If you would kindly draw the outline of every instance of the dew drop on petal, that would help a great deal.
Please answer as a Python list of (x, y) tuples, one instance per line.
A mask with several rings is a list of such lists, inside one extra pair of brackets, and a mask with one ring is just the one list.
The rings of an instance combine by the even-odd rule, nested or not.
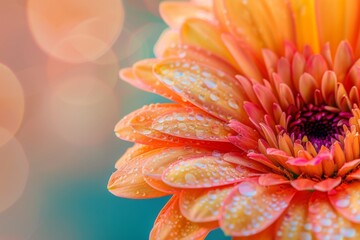
[(186, 174), (185, 175), (185, 180), (187, 184), (192, 185), (196, 183), (196, 178), (193, 174), (189, 173), (188, 173)]
[(231, 108), (236, 109), (240, 108), (239, 107), (237, 103), (236, 103), (234, 99), (230, 99), (228, 100), (228, 104)]
[(244, 196), (250, 197), (256, 195), (256, 185), (254, 183), (248, 182), (243, 182), (238, 185), (238, 189), (241, 195), (242, 194)]
[(340, 208), (345, 208), (349, 206), (350, 204), (350, 200), (347, 198), (343, 198), (345, 199), (340, 199), (336, 201), (335, 205)]

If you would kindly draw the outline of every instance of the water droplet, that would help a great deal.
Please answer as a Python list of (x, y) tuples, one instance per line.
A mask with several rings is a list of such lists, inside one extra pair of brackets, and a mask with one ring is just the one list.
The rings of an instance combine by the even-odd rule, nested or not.
[(340, 208), (345, 208), (349, 206), (350, 204), (350, 200), (347, 198), (343, 198), (345, 199), (340, 199), (336, 201), (335, 205)]
[(254, 183), (250, 182), (243, 182), (239, 184), (238, 189), (241, 195), (242, 194), (244, 196), (250, 197), (256, 195), (256, 185)]
[(228, 100), (228, 104), (231, 108), (236, 109), (240, 108), (239, 107), (237, 103), (236, 103), (234, 99), (230, 99)]
[(217, 85), (217, 83), (212, 80), (208, 79), (205, 79), (204, 82), (207, 87), (211, 89), (214, 89)]
[(218, 101), (219, 99), (220, 98), (216, 95), (212, 93), (210, 95), (210, 99), (214, 101)]
[(194, 175), (190, 173), (186, 173), (184, 177), (185, 178), (185, 182), (190, 185), (192, 185), (196, 184), (196, 177)]

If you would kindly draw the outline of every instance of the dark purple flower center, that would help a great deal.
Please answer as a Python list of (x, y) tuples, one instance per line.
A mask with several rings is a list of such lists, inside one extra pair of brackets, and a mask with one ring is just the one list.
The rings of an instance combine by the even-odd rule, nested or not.
[(288, 126), (288, 133), (292, 135), (295, 139), (299, 139), (303, 140), (305, 136), (314, 146), (318, 151), (322, 145), (330, 147), (334, 140), (337, 140), (339, 135), (343, 134), (343, 125), (349, 126), (349, 120), (352, 114), (348, 112), (342, 112), (337, 109), (323, 105), (317, 106), (310, 104), (309, 105), (305, 105), (300, 109), (289, 114), (291, 117)]

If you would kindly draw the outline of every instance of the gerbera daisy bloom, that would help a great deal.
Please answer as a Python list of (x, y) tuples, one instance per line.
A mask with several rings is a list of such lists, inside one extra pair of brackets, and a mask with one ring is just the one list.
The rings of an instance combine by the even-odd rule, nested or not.
[(155, 48), (157, 58), (140, 61), (132, 67), (121, 71), (121, 78), (139, 88), (164, 96), (175, 103), (145, 106), (122, 119), (114, 129), (118, 137), (135, 143), (116, 164), (116, 172), (111, 176), (108, 187), (114, 195), (129, 198), (148, 198), (172, 195), (170, 200), (160, 213), (150, 234), (150, 239), (204, 239), (210, 230), (220, 227), (226, 234), (238, 239), (360, 239), (360, 111), (359, 107), (360, 69), (359, 1), (322, 0), (220, 0), (208, 1), (194, 0), (190, 2), (164, 2), (160, 7), (160, 13), (170, 28), (163, 33)]

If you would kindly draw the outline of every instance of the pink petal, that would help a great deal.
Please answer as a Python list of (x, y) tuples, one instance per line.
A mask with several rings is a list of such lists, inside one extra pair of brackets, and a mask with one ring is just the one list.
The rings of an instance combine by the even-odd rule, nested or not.
[(344, 183), (342, 186), (328, 193), (329, 199), (335, 209), (344, 217), (351, 221), (356, 223), (360, 223), (360, 201), (359, 203), (360, 195), (360, 182), (354, 182), (349, 184)]
[(342, 178), (340, 177), (338, 177), (334, 179), (332, 178), (327, 178), (327, 179), (315, 184), (314, 187), (314, 189), (319, 191), (326, 192), (327, 192), (333, 189), (338, 186), (341, 182)]
[(296, 191), (293, 188), (282, 185), (265, 187), (261, 186), (255, 181), (243, 181), (235, 187), (233, 189), (225, 200), (222, 209), (220, 221), (220, 225), (226, 234), (234, 236), (249, 236), (260, 232), (268, 227), (277, 220), (282, 213), (287, 207)]
[(167, 184), (174, 187), (185, 188), (206, 188), (226, 185), (234, 183), (241, 181), (247, 178), (248, 172), (242, 171), (237, 171), (236, 167), (228, 162), (224, 161), (219, 157), (211, 156), (203, 156), (205, 157), (200, 157), (183, 161), (179, 161), (173, 164), (168, 168), (165, 171), (162, 176), (162, 180)]
[(345, 175), (356, 168), (360, 163), (360, 159), (356, 159), (345, 163), (338, 171), (338, 175), (340, 176), (344, 176)]
[(295, 180), (292, 180), (290, 183), (295, 189), (299, 191), (314, 190), (314, 186), (316, 183), (316, 182), (309, 179), (305, 179), (299, 178)]
[(289, 180), (285, 177), (281, 175), (270, 173), (266, 174), (264, 174), (260, 175), (259, 180), (258, 178), (258, 183), (263, 186), (269, 186), (282, 184), (289, 183)]
[(313, 231), (318, 239), (345, 239), (343, 238), (358, 239), (360, 236), (360, 225), (353, 223), (340, 215), (333, 207), (329, 201), (326, 193), (315, 191), (312, 196), (309, 203), (309, 216), (311, 220), (312, 226)]

